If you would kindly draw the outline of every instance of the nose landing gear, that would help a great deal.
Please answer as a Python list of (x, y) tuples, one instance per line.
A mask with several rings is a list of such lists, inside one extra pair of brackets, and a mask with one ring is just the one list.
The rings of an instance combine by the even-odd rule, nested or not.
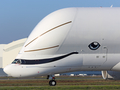
[(50, 80), (49, 83), (50, 86), (55, 86), (56, 85), (56, 81), (54, 80)]
[(47, 79), (51, 79), (49, 82), (50, 87), (51, 86), (55, 86), (56, 84), (55, 77), (53, 75), (49, 75), (48, 74)]

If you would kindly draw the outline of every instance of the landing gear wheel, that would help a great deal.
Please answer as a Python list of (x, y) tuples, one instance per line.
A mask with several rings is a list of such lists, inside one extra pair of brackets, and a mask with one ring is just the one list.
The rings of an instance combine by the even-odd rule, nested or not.
[(56, 85), (56, 81), (54, 80), (50, 80), (49, 83), (50, 86), (55, 86)]

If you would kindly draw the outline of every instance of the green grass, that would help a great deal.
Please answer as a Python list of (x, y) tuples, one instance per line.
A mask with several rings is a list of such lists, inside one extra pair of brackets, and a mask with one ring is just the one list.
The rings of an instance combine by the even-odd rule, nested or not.
[(108, 86), (110, 85), (100, 86), (89, 85), (85, 85), (83, 86), (79, 85), (77, 86), (46, 86), (34, 87), (28, 86), (30, 87), (0, 87), (0, 90), (119, 90), (120, 88), (120, 86), (115, 85), (117, 86)]
[[(13, 80), (15, 79), (11, 80), (7, 79), (8, 80), (0, 80), (0, 90), (120, 90), (120, 80), (104, 80), (101, 78), (100, 80), (100, 77), (94, 77), (96, 78), (90, 77), (68, 77), (64, 76), (66, 77), (56, 77), (57, 85), (55, 86), (49, 86), (49, 80), (45, 80), (47, 79), (45, 77), (32, 79), (17, 79)], [(87, 78), (89, 79), (86, 79)]]

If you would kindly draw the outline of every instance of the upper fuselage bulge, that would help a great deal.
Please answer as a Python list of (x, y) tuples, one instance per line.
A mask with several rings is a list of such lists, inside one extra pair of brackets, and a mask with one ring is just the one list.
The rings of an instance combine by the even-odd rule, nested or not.
[[(38, 24), (34, 29), (28, 38), (28, 39), (24, 45), (21, 51), (20, 52), (20, 58), (29, 59), (43, 59), (47, 57), (50, 57), (54, 55), (57, 55), (57, 53), (59, 50), (59, 49), (67, 36), (70, 31), (75, 19), (77, 11), (77, 8), (67, 8), (69, 9), (64, 9), (56, 11), (52, 13), (47, 16), (41, 21)], [(61, 52), (60, 54), (65, 54)], [(18, 56), (19, 59), (19, 54)], [(69, 53), (68, 51), (67, 53)]]
[[(5, 72), (13, 76), (19, 77), (20, 76), (44, 75), (51, 75), (51, 74), (67, 72), (82, 70), (118, 70), (119, 66), (120, 65), (116, 64), (120, 62), (120, 30), (120, 8), (67, 8), (59, 10), (58, 10), (52, 13), (47, 16), (42, 20), (41, 20), (31, 33), (17, 57), (15, 62), (4, 69)], [(18, 59), (20, 59), (19, 63), (21, 64), (19, 65), (15, 64)], [(14, 72), (16, 71), (17, 73)]]

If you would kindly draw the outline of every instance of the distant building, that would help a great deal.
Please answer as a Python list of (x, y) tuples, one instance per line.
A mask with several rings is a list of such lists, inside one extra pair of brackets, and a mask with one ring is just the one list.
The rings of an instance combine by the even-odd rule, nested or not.
[(78, 71), (76, 72), (64, 73), (60, 75), (66, 75), (71, 76), (69, 75), (74, 74), (76, 76), (84, 75), (82, 76), (91, 75), (101, 75), (101, 71)]
[(21, 40), (14, 41), (8, 44), (0, 44), (0, 76), (4, 76), (7, 75), (3, 72), (3, 68), (9, 64), (12, 63), (12, 62), (16, 57), (23, 45), (27, 39), (28, 38), (23, 38), (25, 39), (19, 39)]
[(5, 45), (6, 44), (0, 44), (0, 76), (2, 76), (7, 75), (3, 72), (3, 68), (2, 70), (3, 66), (3, 49)]

